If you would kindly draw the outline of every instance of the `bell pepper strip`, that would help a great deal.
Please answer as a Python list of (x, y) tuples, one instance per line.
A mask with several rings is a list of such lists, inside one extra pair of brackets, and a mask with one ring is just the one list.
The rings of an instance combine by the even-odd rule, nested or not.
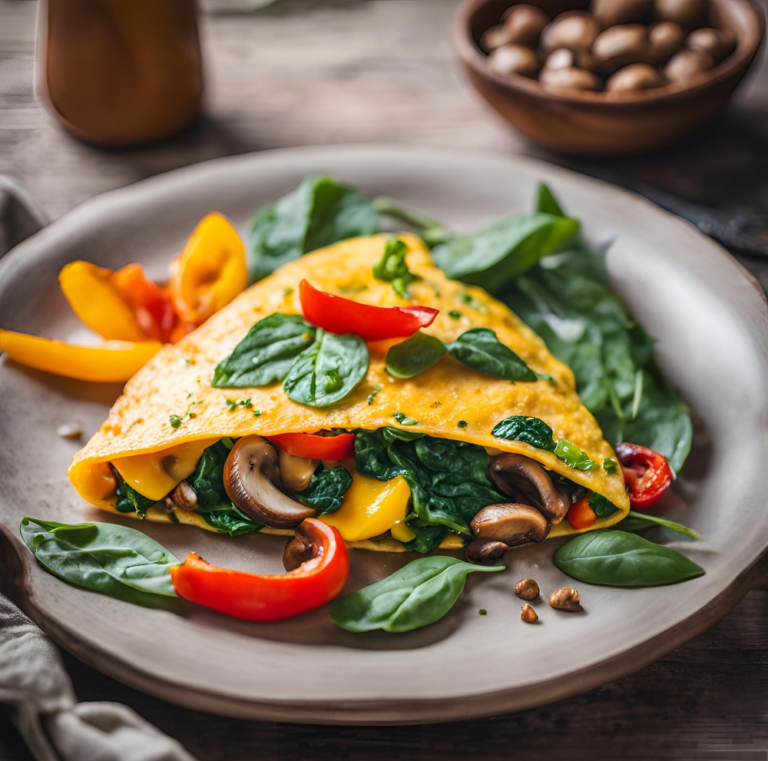
[(124, 300), (131, 306), (146, 336), (151, 339), (165, 342), (169, 341), (177, 322), (177, 317), (167, 290), (148, 279), (140, 264), (132, 264), (115, 271), (112, 276), (112, 281)]
[(172, 276), (170, 284), (170, 292), (174, 307), (181, 321), (196, 327), (233, 300), (249, 284), (245, 248), (237, 232), (230, 222), (220, 214), (213, 213), (206, 216), (197, 226), (186, 244), (181, 256), (172, 263)]
[(567, 515), (568, 520), (573, 528), (578, 530), (588, 528), (596, 522), (596, 515), (589, 504), (589, 493), (586, 496), (572, 505), (569, 509)]
[(76, 346), (59, 341), (0, 329), (0, 351), (4, 352), (12, 359), (29, 367), (67, 377), (94, 382), (123, 382), (128, 380), (162, 348), (162, 344), (156, 341), (128, 342), (110, 341), (99, 347)]
[(331, 461), (340, 461), (354, 456), (355, 434), (350, 433), (327, 437), (302, 433), (289, 433), (269, 436), (270, 441), (274, 442), (290, 455), (298, 457)]
[(642, 446), (630, 443), (620, 443), (615, 448), (616, 456), (621, 466), (625, 482), (628, 488), (631, 508), (644, 509), (656, 504), (666, 492), (675, 476), (673, 471), (667, 461), (661, 454)]
[(91, 329), (106, 340), (141, 342), (147, 341), (149, 336), (145, 333), (130, 303), (124, 299), (120, 291), (114, 283), (112, 270), (99, 267), (86, 261), (74, 261), (64, 267), (59, 274), (59, 282), (64, 295), (79, 318)]
[(222, 568), (210, 564), (191, 551), (183, 564), (169, 568), (174, 588), (180, 597), (224, 614), (251, 621), (276, 621), (296, 616), (330, 602), (342, 592), (349, 575), (349, 558), (347, 549), (337, 529), (311, 518), (302, 522), (296, 530), (296, 537), (289, 542), (284, 557), (284, 564), (295, 569), (281, 575), (262, 575)]
[(334, 334), (354, 334), (366, 341), (375, 341), (410, 336), (433, 322), (439, 310), (424, 306), (396, 307), (381, 307), (361, 303), (316, 289), (306, 280), (302, 280), (299, 287), (303, 314), (306, 320), (314, 325)]

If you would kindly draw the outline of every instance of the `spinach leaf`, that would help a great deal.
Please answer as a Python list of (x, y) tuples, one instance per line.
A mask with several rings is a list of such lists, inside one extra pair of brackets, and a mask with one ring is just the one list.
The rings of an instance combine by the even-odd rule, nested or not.
[(537, 206), (537, 211), (541, 213), (546, 213), (553, 216), (562, 217), (566, 216), (561, 207), (548, 186), (544, 183), (540, 183), (538, 187)]
[(386, 197), (376, 197), (372, 202), (374, 208), (380, 215), (404, 222), (416, 231), (416, 232), (430, 248), (449, 239), (451, 235), (442, 224), (430, 218), (418, 210), (403, 206)]
[(225, 443), (221, 441), (205, 449), (194, 472), (186, 480), (196, 490), (198, 505), (196, 512), (213, 528), (233, 536), (259, 531), (263, 527), (241, 512), (229, 499), (224, 486), (223, 471), (229, 451)]
[(554, 555), (554, 562), (559, 569), (575, 579), (589, 583), (613, 586), (654, 586), (675, 583), (698, 577), (705, 573), (704, 569), (674, 549), (655, 544), (637, 535), (617, 530), (583, 533), (559, 547)]
[(394, 633), (410, 631), (439, 621), (450, 611), (463, 590), (467, 575), (472, 572), (496, 572), (505, 570), (505, 566), (481, 566), (444, 556), (436, 556), (414, 560), (395, 573), (380, 581), (337, 599), (330, 605), (330, 616), (337, 625), (351, 632), (365, 632), (379, 629)]
[(369, 356), (366, 344), (360, 337), (351, 334), (338, 336), (318, 329), (315, 343), (299, 355), (290, 369), (283, 385), (285, 392), (289, 398), (298, 403), (314, 407), (326, 407), (345, 398), (365, 376), (368, 370)]
[(690, 528), (677, 522), (657, 516), (630, 510), (627, 516), (623, 520), (616, 524), (617, 529), (629, 532), (634, 532), (646, 530), (659, 526), (685, 535), (694, 540), (698, 540), (700, 538), (697, 532)]
[(589, 458), (587, 454), (578, 446), (564, 439), (560, 439), (555, 446), (554, 452), (558, 457), (570, 467), (582, 471), (591, 471), (596, 469), (600, 466)]
[(594, 492), (589, 495), (588, 504), (595, 514), (597, 518), (606, 518), (618, 511), (617, 509), (608, 499), (601, 495)]
[(409, 270), (405, 257), (408, 249), (406, 245), (401, 239), (393, 238), (388, 240), (381, 258), (373, 267), (373, 273), (376, 278), (383, 281), (392, 283), (393, 290), (404, 299), (410, 298), (407, 289), (408, 284), (419, 278)]
[[(430, 437), (422, 434), (410, 435), (408, 431), (386, 428), (374, 433), (359, 430), (355, 444), (356, 467), (362, 475), (384, 481), (402, 475), (411, 489), (413, 511), (407, 518), (409, 527), (417, 533), (415, 544), (407, 543), (405, 548), (420, 551), (431, 551), (441, 542), (449, 529), (468, 536), (472, 535), (468, 525), (481, 508), (507, 500), (490, 478), (488, 455), (482, 447), (464, 442)], [(436, 526), (445, 527), (442, 531), (419, 532), (415, 529)]]
[(510, 440), (517, 440), (547, 451), (555, 451), (555, 445), (552, 429), (542, 419), (526, 416), (511, 416), (498, 423), (491, 432), (494, 437)]
[(303, 491), (297, 493), (298, 500), (302, 503), (318, 510), (324, 514), (333, 513), (341, 507), (345, 493), (352, 484), (352, 478), (346, 468), (340, 466), (332, 468), (325, 469), (313, 475), (307, 488)]
[(250, 281), (258, 280), (273, 272), (280, 266), (309, 252), (348, 238), (373, 234), (379, 231), (378, 216), (371, 203), (355, 190), (328, 177), (311, 175), (304, 178), (298, 188), (271, 205), (260, 209), (252, 219), (248, 242)]
[(519, 356), (499, 341), (495, 332), (487, 328), (472, 328), (459, 336), (455, 341), (447, 345), (448, 352), (456, 359), (471, 368), (484, 373), (512, 381), (532, 382), (537, 380), (537, 376)]
[(386, 353), (386, 369), (389, 374), (400, 379), (410, 378), (426, 371), (436, 364), (446, 354), (446, 347), (439, 339), (418, 331), (405, 341), (391, 347)]
[(135, 512), (138, 518), (144, 519), (146, 512), (151, 506), (155, 504), (155, 501), (145, 497), (125, 482), (116, 469), (113, 468), (113, 473), (116, 477), (117, 485), (116, 491), (117, 501), (115, 506), (118, 512), (125, 513)]
[(68, 524), (25, 517), (20, 526), (21, 536), (40, 564), (52, 574), (72, 584), (131, 602), (146, 604), (156, 595), (176, 597), (168, 570), (172, 565), (177, 565), (181, 562), (159, 544), (141, 532), (118, 524), (96, 523)]
[(231, 387), (256, 387), (283, 380), (288, 373), (293, 362), (300, 354), (314, 343), (316, 328), (305, 321), (298, 315), (275, 313), (259, 321), (252, 326), (245, 337), (235, 348), (234, 352), (216, 365), (211, 386), (220, 388)]
[(519, 214), (508, 217), (473, 235), (453, 238), (436, 246), (432, 252), (436, 264), (451, 278), (483, 286), (492, 293), (499, 293), (518, 275), (534, 266), (541, 259), (556, 253), (574, 240), (579, 233), (580, 225), (575, 219), (539, 212), (531, 214)]

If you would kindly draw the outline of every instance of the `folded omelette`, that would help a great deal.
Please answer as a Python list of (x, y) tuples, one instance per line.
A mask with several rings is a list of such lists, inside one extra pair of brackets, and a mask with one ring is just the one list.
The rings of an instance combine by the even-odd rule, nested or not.
[[(579, 401), (571, 370), (552, 356), (541, 339), (508, 308), (481, 289), (448, 279), (433, 263), (426, 245), (414, 235), (401, 234), (410, 273), (407, 294), (373, 273), (391, 236), (381, 235), (345, 241), (294, 260), (251, 287), (179, 343), (166, 346), (129, 381), (102, 427), (72, 461), (68, 476), (81, 496), (96, 507), (149, 520), (184, 523), (234, 535), (254, 530), (286, 534), (302, 516), (314, 515), (336, 527), (350, 546), (389, 551), (463, 547), (478, 537), (514, 544), (611, 526), (624, 518), (630, 508), (621, 470), (595, 419)], [(433, 323), (420, 332), (449, 345), (471, 329), (488, 328), (536, 374), (536, 380), (514, 381), (478, 370), (448, 353), (424, 372), (409, 378), (397, 378), (386, 369), (386, 352), (401, 339), (367, 343), (368, 369), (343, 399), (327, 406), (310, 406), (290, 399), (279, 373), (287, 374), (290, 357), (263, 385), (228, 387), (213, 375), (258, 324), (274, 315), (303, 315), (299, 284), (304, 280), (320, 291), (378, 307), (422, 305), (440, 310)], [(324, 435), (355, 434), (353, 455), (336, 462), (297, 457), (282, 449), (280, 435), (297, 433)], [(567, 518), (571, 506), (586, 499), (597, 519), (587, 527)], [(237, 470), (231, 459), (245, 448), (252, 453), (243, 461), (259, 478)], [(296, 337), (312, 346), (313, 332)], [(253, 360), (270, 355), (268, 345)], [(283, 350), (276, 333), (275, 352)]]

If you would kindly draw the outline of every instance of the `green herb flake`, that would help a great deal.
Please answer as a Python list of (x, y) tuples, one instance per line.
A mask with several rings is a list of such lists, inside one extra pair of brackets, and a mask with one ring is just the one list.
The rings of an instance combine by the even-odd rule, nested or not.
[(178, 429), (181, 425), (183, 421), (183, 417), (176, 414), (171, 414), (169, 418), (170, 425), (175, 429)]
[(260, 417), (262, 413), (260, 411), (256, 410), (254, 410), (252, 414), (253, 414), (254, 417)]
[(448, 314), (452, 319), (458, 320), (462, 318), (462, 314), (458, 311), (456, 310), (452, 310), (448, 312)]
[(463, 293), (465, 294), (461, 294), (460, 298), (462, 302), (471, 308), (483, 314), (487, 314), (490, 310), (486, 305), (479, 301), (475, 299), (468, 293)]
[(284, 297), (287, 297), (293, 294), (294, 290), (294, 289), (290, 287), (286, 287), (285, 289), (284, 287), (283, 293)]
[(369, 406), (373, 404), (374, 399), (378, 393), (382, 390), (383, 386), (381, 384), (377, 384), (369, 395), (368, 398), (368, 404)]
[(239, 407), (250, 409), (253, 405), (251, 399), (252, 398), (242, 399), (236, 401), (228, 398), (225, 399), (225, 403), (229, 410), (233, 411)]
[(486, 616), (487, 614), (487, 610), (485, 609), (480, 609), (478, 612), (478, 614), (482, 616)]
[(231, 437), (226, 437), (221, 440), (221, 443), (229, 450), (233, 449), (234, 443)]
[(400, 238), (392, 238), (387, 241), (381, 258), (373, 267), (373, 275), (379, 280), (391, 283), (396, 294), (406, 299), (410, 298), (407, 289), (408, 284), (419, 278), (410, 271), (405, 260), (407, 245)]
[(467, 427), (467, 422), (464, 420), (460, 420), (457, 422), (457, 426), (462, 429)]
[(394, 412), (392, 416), (402, 425), (409, 426), (418, 425), (419, 421), (411, 417), (407, 416), (401, 412)]
[(347, 286), (343, 287), (339, 287), (339, 290), (344, 293), (353, 294), (359, 293), (363, 291), (367, 290), (367, 285), (363, 284), (359, 284), (355, 285)]
[(612, 474), (618, 472), (618, 465), (617, 461), (613, 458), (605, 458), (603, 461), (603, 467), (605, 471)]
[(570, 467), (582, 471), (591, 471), (599, 467), (595, 462), (591, 460), (585, 452), (578, 446), (564, 439), (557, 442), (554, 452), (558, 457)]

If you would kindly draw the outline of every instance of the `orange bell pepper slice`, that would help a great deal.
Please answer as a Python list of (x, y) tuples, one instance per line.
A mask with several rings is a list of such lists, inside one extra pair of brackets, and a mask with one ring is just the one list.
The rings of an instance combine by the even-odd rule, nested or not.
[(178, 321), (168, 291), (147, 278), (140, 264), (130, 264), (114, 272), (111, 280), (125, 302), (131, 306), (146, 336), (154, 340), (169, 341)]
[(113, 281), (113, 271), (84, 261), (74, 261), (63, 268), (60, 273), (59, 280), (63, 292), (75, 313), (85, 324), (104, 339), (117, 341), (144, 342), (148, 339), (131, 305), (125, 300)]
[(302, 522), (296, 530), (296, 546), (309, 550), (311, 556), (293, 570), (281, 575), (260, 575), (218, 567), (208, 563), (194, 552), (190, 552), (182, 565), (174, 566), (169, 569), (175, 590), (180, 597), (225, 614), (250, 621), (277, 621), (298, 615), (318, 607), (336, 598), (344, 588), (349, 574), (349, 558), (347, 549), (337, 529), (310, 517)]
[(180, 257), (173, 262), (170, 290), (174, 306), (181, 321), (197, 327), (230, 302), (248, 286), (248, 275), (245, 248), (237, 232), (230, 222), (220, 214), (212, 213), (203, 218), (190, 237)]
[(101, 347), (87, 347), (72, 345), (59, 341), (0, 329), (0, 351), (4, 352), (12, 359), (29, 367), (67, 377), (93, 382), (125, 382), (162, 348), (162, 343), (154, 341), (145, 341), (132, 343), (115, 341), (108, 342)]
[(573, 504), (568, 510), (567, 517), (573, 528), (579, 530), (587, 528), (596, 523), (596, 515), (589, 503), (589, 492), (585, 497)]

